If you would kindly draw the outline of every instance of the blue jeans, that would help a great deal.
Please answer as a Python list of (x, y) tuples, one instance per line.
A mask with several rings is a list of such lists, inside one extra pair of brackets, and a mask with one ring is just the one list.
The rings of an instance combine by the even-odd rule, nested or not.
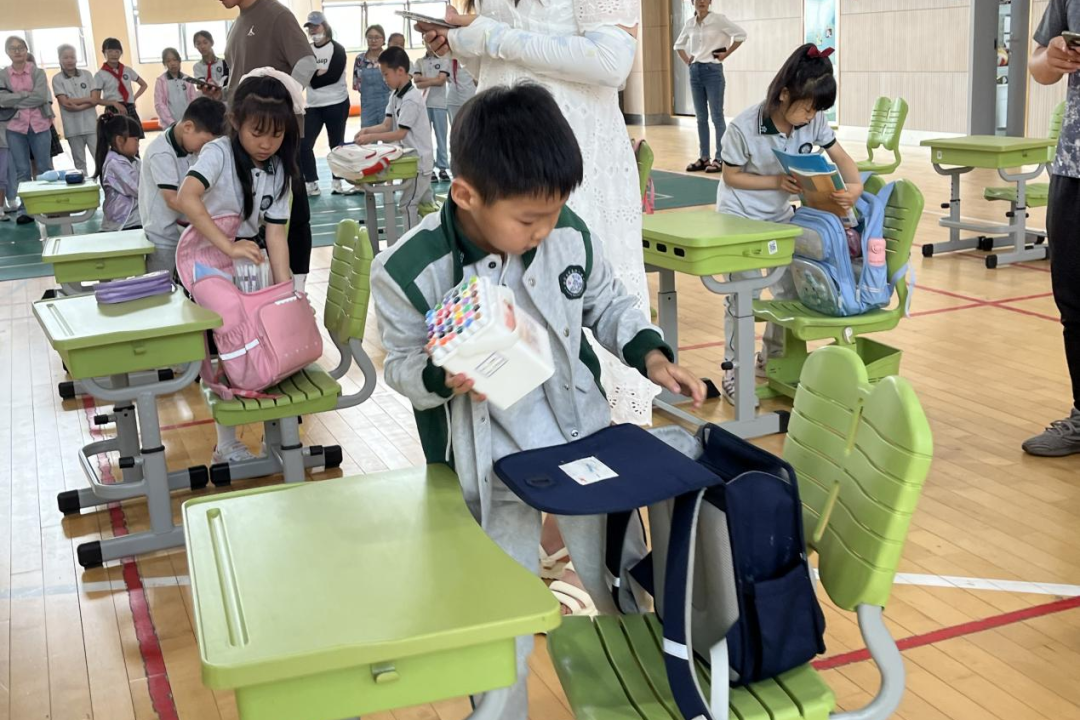
[(429, 120), (436, 140), (436, 150), (435, 167), (439, 170), (449, 170), (448, 151), (448, 111), (444, 108), (427, 108)]
[[(27, 182), (31, 180), (31, 153), (35, 162), (39, 173), (43, 173), (52, 170), (51, 141), (51, 131), (37, 132), (30, 130), (25, 134), (14, 132), (8, 129), (6, 135), (12, 160), (15, 166), (17, 183)], [(20, 214), (25, 214), (25, 210), (20, 203)], [(14, 191), (9, 191), (9, 195), (14, 195)]]
[(690, 85), (697, 122), (699, 141), (700, 159), (711, 159), (710, 148), (709, 119), (711, 115), (716, 134), (716, 148), (715, 159), (719, 162), (721, 154), (721, 141), (726, 129), (726, 123), (724, 115), (724, 96), (726, 83), (722, 64), (716, 63), (694, 63), (690, 64)]

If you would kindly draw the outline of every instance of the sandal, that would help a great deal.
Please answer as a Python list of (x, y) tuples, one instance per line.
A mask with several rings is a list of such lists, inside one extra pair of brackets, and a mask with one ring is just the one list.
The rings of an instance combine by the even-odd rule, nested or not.
[(699, 172), (705, 170), (709, 163), (709, 161), (705, 159), (698, 159), (693, 163), (686, 167), (686, 172)]
[(539, 575), (542, 579), (559, 580), (564, 576), (567, 568), (570, 564), (569, 559), (569, 550), (564, 546), (549, 556), (541, 545), (540, 547), (540, 568)]
[(708, 163), (708, 165), (705, 170), (706, 174), (711, 174), (718, 173), (722, 171), (722, 167), (720, 163), (714, 160)]
[[(598, 613), (595, 603), (588, 592), (574, 585), (557, 579), (548, 586), (550, 590), (561, 605), (567, 607), (570, 611), (567, 617), (595, 617)], [(568, 569), (573, 570), (572, 563), (568, 565)]]

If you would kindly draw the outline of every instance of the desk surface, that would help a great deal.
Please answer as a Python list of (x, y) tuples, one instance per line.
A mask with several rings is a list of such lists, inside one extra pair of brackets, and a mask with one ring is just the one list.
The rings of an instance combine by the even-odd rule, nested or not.
[(540, 580), (521, 567), (489, 540), (466, 509), (456, 476), (446, 466), (436, 466), (288, 486), (276, 486), (187, 501), (183, 509), (203, 678), (213, 687), (237, 687), (482, 644), (553, 629), (560, 621), (558, 603)]
[(186, 298), (178, 288), (168, 295), (162, 295), (116, 304), (99, 304), (93, 294), (38, 301), (32, 304), (34, 313), (54, 348), (60, 351), (68, 351), (133, 341), (146, 340), (203, 331), (222, 326), (222, 320), (217, 314), (202, 308)]
[(53, 182), (37, 181), (30, 181), (19, 183), (18, 192), (20, 196), (26, 195), (36, 197), (58, 195), (66, 195), (82, 193), (100, 193), (100, 186), (92, 179), (77, 185), (70, 185), (62, 181)]
[(921, 141), (921, 146), (939, 149), (948, 149), (1000, 153), (1010, 152), (1018, 150), (1031, 150), (1048, 149), (1057, 145), (1057, 141), (1046, 138), (1030, 138), (976, 135), (963, 137), (930, 139)]
[(154, 251), (154, 246), (146, 238), (142, 229), (125, 231), (98, 233), (74, 236), (51, 237), (46, 240), (42, 254), (42, 261), (48, 263), (60, 263), (102, 259), (109, 257), (148, 255)]
[(787, 223), (776, 223), (753, 220), (709, 210), (663, 213), (643, 216), (643, 237), (648, 240), (667, 242), (685, 247), (703, 248), (727, 245), (736, 245), (799, 237), (802, 231), (800, 227)]

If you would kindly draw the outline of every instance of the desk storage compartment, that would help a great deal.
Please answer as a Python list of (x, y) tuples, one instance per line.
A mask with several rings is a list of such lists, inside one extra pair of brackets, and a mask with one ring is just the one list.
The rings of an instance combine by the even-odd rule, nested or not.
[(87, 182), (82, 185), (72, 185), (38, 182), (20, 184), (20, 195), (25, 205), (27, 213), (31, 215), (70, 214), (96, 209), (100, 202), (100, 188), (96, 183)]

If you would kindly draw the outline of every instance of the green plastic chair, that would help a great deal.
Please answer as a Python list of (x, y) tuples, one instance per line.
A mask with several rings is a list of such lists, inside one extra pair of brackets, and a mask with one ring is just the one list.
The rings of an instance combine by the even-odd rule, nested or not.
[[(376, 370), (362, 345), (367, 319), (370, 269), (373, 253), (366, 231), (354, 219), (339, 222), (332, 258), (329, 283), (323, 318), (324, 326), (340, 355), (339, 365), (329, 372), (315, 363), (264, 392), (278, 397), (271, 399), (222, 399), (204, 384), (203, 395), (215, 421), (227, 427), (262, 422), (265, 430), (266, 457), (239, 463), (218, 463), (210, 468), (211, 481), (216, 485), (228, 485), (231, 481), (282, 473), (286, 483), (303, 482), (305, 468), (321, 466), (332, 468), (340, 466), (342, 455), (340, 446), (301, 446), (298, 417), (359, 405), (371, 395), (376, 385)], [(340, 382), (354, 362), (365, 376), (362, 388), (349, 395), (343, 395)]]
[[(1026, 207), (1031, 208), (1045, 207), (1048, 205), (1049, 183), (1026, 183), (1025, 188), (1025, 199)], [(1015, 213), (1017, 209), (1017, 188), (1015, 184), (1007, 186), (995, 186), (984, 188), (984, 199), (990, 201), (1005, 201), (1011, 203), (1011, 213)], [(1062, 102), (1055, 109), (1052, 115), (1049, 129), (1048, 138), (1056, 141), (1059, 137), (1066, 107), (1066, 103)]]
[[(876, 174), (889, 174), (895, 172), (901, 163), (900, 142), (902, 132), (908, 112), (908, 105), (903, 98), (892, 99), (885, 97), (879, 97), (876, 102), (872, 111), (867, 143), (868, 159), (856, 163), (860, 172), (870, 172)], [(892, 152), (894, 158), (889, 162), (874, 162), (874, 149), (884, 149)]]
[[(882, 619), (910, 523), (930, 465), (933, 444), (929, 424), (910, 384), (894, 376), (873, 385), (861, 360), (849, 348), (829, 347), (816, 351), (807, 362), (794, 405), (783, 455), (796, 471), (803, 506), (808, 549), (819, 554), (820, 583), (838, 609), (856, 613), (862, 637), (883, 678), (879, 692), (865, 708), (854, 712), (835, 713), (835, 695), (811, 664), (805, 665), (766, 681), (730, 690), (728, 716), (734, 720), (885, 720), (897, 709), (903, 696), (905, 671), (902, 656)], [(681, 720), (663, 666), (661, 621), (653, 614), (564, 619), (563, 626), (549, 635), (547, 648), (577, 720)], [(704, 693), (708, 696), (709, 668), (698, 663)]]
[[(780, 394), (793, 397), (808, 355), (807, 342), (831, 339), (834, 343), (854, 349), (865, 362), (871, 381), (899, 373), (902, 351), (863, 336), (894, 329), (905, 314), (910, 288), (905, 274), (896, 285), (897, 302), (893, 307), (875, 310), (857, 316), (841, 317), (828, 316), (811, 310), (798, 300), (766, 300), (753, 302), (756, 321), (773, 323), (785, 328), (784, 357), (770, 359), (766, 368), (768, 387), (759, 393), (769, 396)], [(893, 277), (909, 260), (913, 241), (924, 204), (923, 195), (911, 181), (897, 180), (886, 210), (884, 231), (887, 247), (889, 278)], [(867, 192), (877, 192), (886, 183), (877, 174), (866, 181)]]

